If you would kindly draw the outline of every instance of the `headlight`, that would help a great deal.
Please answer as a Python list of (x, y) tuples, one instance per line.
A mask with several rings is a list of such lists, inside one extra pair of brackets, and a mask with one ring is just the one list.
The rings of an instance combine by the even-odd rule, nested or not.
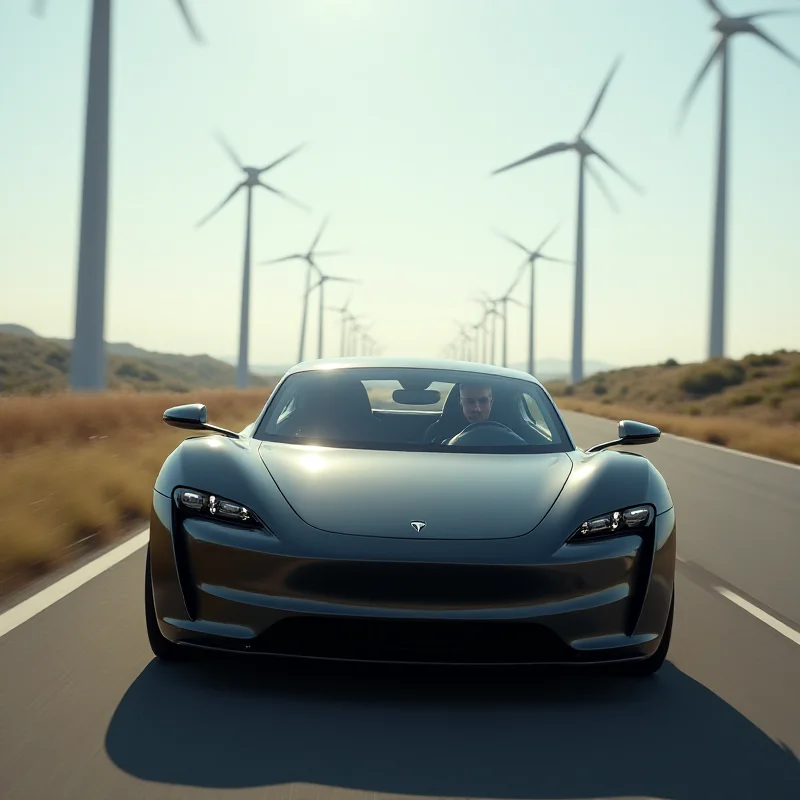
[(568, 541), (573, 542), (590, 541), (624, 534), (648, 527), (654, 518), (654, 510), (652, 506), (646, 505), (639, 505), (630, 507), (592, 518), (584, 522), (570, 537)]
[(174, 496), (178, 507), (185, 513), (196, 516), (223, 521), (250, 527), (265, 527), (252, 511), (242, 504), (228, 500), (217, 495), (186, 488), (180, 488), (175, 491)]

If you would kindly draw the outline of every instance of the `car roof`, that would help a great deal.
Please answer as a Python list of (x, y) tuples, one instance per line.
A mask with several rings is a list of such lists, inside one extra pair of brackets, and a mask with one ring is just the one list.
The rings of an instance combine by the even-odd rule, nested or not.
[(538, 379), (526, 372), (519, 370), (482, 363), (440, 358), (369, 356), (351, 357), (330, 358), (300, 362), (286, 371), (285, 375), (303, 372), (355, 368), (413, 368), (457, 371), (482, 374), (487, 376), (516, 378), (543, 386)]

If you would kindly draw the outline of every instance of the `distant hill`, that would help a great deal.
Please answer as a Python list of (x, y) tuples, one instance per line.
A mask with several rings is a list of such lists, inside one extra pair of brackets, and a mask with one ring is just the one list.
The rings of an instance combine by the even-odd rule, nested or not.
[[(569, 376), (571, 369), (571, 362), (563, 359), (547, 358), (536, 359), (535, 368), (535, 378), (548, 381), (565, 379)], [(598, 361), (584, 360), (584, 377), (588, 377), (594, 374), (619, 369), (617, 366)], [(527, 372), (527, 361), (510, 364), (511, 368)]]
[(704, 362), (680, 364), (672, 358), (661, 364), (624, 368), (594, 375), (572, 387), (563, 381), (548, 382), (547, 387), (560, 404), (569, 409), (586, 408), (588, 413), (595, 413), (594, 408), (606, 407), (621, 419), (630, 410), (702, 417), (747, 419), (762, 423), (780, 422), (795, 425), (800, 423), (800, 352), (781, 350), (772, 353), (750, 354), (740, 359), (714, 359)]
[[(235, 368), (231, 365), (205, 354), (191, 356), (148, 351), (128, 343), (107, 343), (109, 388), (118, 390), (127, 389), (138, 391), (187, 391), (197, 388), (221, 388), (235, 385)], [(12, 324), (0, 324), (0, 394), (16, 393), (29, 394), (66, 390), (68, 385), (69, 358), (72, 341), (68, 339), (46, 338), (23, 326)], [(251, 386), (269, 386), (271, 382), (265, 376), (251, 373), (250, 382)]]
[[(251, 372), (261, 375), (273, 377), (280, 377), (284, 375), (287, 370), (294, 366), (296, 362), (283, 364), (251, 364), (250, 367)], [(220, 356), (219, 359), (225, 363), (235, 366), (238, 362), (238, 358), (227, 356)]]

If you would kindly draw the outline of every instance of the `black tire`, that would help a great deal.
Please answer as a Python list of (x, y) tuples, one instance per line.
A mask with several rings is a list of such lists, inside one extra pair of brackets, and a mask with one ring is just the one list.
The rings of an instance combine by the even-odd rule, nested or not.
[(670, 644), (673, 624), (674, 610), (674, 589), (666, 625), (660, 644), (655, 653), (647, 658), (642, 660), (621, 665), (621, 671), (623, 674), (637, 677), (646, 677), (655, 674), (663, 665), (666, 659)]
[(148, 544), (146, 556), (145, 577), (145, 618), (147, 635), (152, 652), (160, 660), (167, 662), (184, 661), (188, 658), (184, 649), (164, 637), (159, 630), (156, 617), (151, 576), (150, 549)]

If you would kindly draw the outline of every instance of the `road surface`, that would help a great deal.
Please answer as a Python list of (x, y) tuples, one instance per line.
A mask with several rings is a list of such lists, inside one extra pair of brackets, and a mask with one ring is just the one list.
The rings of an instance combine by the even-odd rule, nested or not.
[[(0, 637), (0, 799), (5, 800), (126, 800), (130, 798), (268, 798), (276, 800), (380, 800), (387, 796), (495, 798), (668, 798), (672, 800), (800, 799), (800, 585), (798, 581), (800, 470), (667, 438), (644, 449), (664, 473), (677, 502), (680, 538), (675, 629), (668, 663), (653, 680), (636, 681), (575, 675), (294, 666), (266, 668), (261, 664), (163, 665), (154, 662), (147, 645), (142, 616), (143, 550), (139, 550)], [(581, 447), (614, 437), (615, 424), (571, 414), (567, 417)]]

